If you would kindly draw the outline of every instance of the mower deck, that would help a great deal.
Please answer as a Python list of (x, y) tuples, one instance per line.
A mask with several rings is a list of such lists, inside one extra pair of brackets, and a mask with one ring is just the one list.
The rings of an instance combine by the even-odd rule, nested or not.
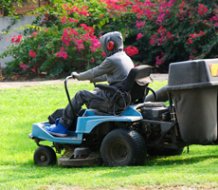
[(95, 153), (90, 153), (87, 157), (75, 158), (74, 157), (74, 153), (72, 152), (70, 153), (66, 154), (68, 155), (63, 155), (62, 157), (58, 159), (58, 165), (60, 166), (69, 167), (73, 167), (90, 166), (99, 165), (101, 163), (100, 156), (99, 154)]

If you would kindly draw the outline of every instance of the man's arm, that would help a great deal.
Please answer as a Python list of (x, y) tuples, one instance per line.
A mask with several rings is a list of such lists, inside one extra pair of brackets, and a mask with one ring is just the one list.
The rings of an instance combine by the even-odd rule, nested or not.
[(95, 77), (95, 78), (90, 81), (92, 82), (102, 82), (107, 81), (107, 76), (105, 75), (101, 75), (103, 76)]
[(112, 72), (113, 68), (113, 63), (112, 65), (108, 59), (105, 59), (100, 65), (93, 68), (84, 72), (78, 74), (78, 76), (76, 78), (79, 80), (88, 80), (93, 81), (96, 77), (98, 80), (98, 78), (103, 76)]

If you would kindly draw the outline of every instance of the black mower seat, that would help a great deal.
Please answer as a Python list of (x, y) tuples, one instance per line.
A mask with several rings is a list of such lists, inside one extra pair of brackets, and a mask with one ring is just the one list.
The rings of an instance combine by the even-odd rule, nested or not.
[(122, 90), (123, 90), (130, 93), (131, 97), (131, 104), (133, 104), (140, 103), (144, 101), (145, 90), (148, 85), (150, 81), (150, 79), (149, 77), (152, 72), (152, 67), (147, 65), (141, 65), (132, 69), (127, 77), (123, 82), (121, 85), (122, 85)]
[[(105, 91), (109, 91), (111, 95), (112, 94), (113, 94), (112, 101), (109, 103), (113, 106), (112, 110), (114, 111), (111, 111), (106, 114), (119, 115), (125, 109), (127, 105), (131, 105), (136, 104), (143, 103), (145, 98), (146, 87), (147, 87), (150, 81), (149, 75), (152, 73), (152, 67), (147, 65), (141, 65), (131, 69), (131, 70), (125, 80), (116, 84), (110, 85), (97, 84), (95, 86)], [(96, 110), (102, 112), (102, 110), (98, 109)]]
[(141, 65), (131, 69), (131, 70), (127, 77), (123, 82), (116, 84), (112, 85), (108, 85), (98, 84), (95, 86), (97, 87), (104, 90), (114, 91), (115, 92), (118, 90), (120, 90), (124, 92), (128, 92), (130, 94), (131, 98), (131, 104), (135, 104), (140, 103), (144, 101), (145, 90), (147, 86), (150, 81), (149, 75), (152, 73), (152, 67), (147, 65)]

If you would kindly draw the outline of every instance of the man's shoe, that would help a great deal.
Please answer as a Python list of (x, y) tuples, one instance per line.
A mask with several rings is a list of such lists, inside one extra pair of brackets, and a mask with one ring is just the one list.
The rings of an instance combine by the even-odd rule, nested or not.
[(60, 122), (59, 124), (59, 119), (58, 121), (57, 119), (56, 124), (51, 125), (51, 126), (46, 128), (47, 131), (51, 134), (55, 136), (62, 137), (64, 137), (68, 135), (68, 131)]

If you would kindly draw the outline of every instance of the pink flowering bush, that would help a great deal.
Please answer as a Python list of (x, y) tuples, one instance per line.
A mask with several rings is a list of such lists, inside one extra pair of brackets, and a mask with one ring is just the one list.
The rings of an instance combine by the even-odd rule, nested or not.
[(125, 28), (126, 39), (125, 44), (138, 48), (138, 54), (133, 55), (133, 59), (145, 64), (154, 65), (162, 71), (167, 71), (168, 65), (172, 62), (187, 60), (192, 59), (213, 58), (218, 57), (218, 35), (217, 31), (218, 27), (218, 5), (213, 1), (205, 1), (197, 0), (193, 1), (181, 0), (178, 1), (174, 0), (158, 0), (154, 1), (150, 0), (139, 1), (141, 0), (125, 1), (113, 1), (113, 4), (108, 0), (103, 0), (107, 5), (108, 10), (112, 5), (113, 15), (116, 11), (118, 15), (121, 10), (125, 9), (126, 14), (120, 15), (120, 20), (116, 19), (115, 23), (117, 26), (121, 26), (121, 30)]
[(218, 57), (217, 48), (218, 50), (218, 4), (214, 1), (193, 0), (195, 1), (181, 0), (91, 0), (87, 1), (79, 0), (72, 1), (66, 0), (53, 0), (52, 6), (47, 7), (39, 11), (39, 15), (43, 15), (43, 20), (34, 22), (35, 30), (29, 29), (25, 36), (20, 35), (12, 37), (11, 41), (14, 45), (6, 51), (2, 56), (11, 55), (16, 59), (7, 65), (11, 71), (38, 75), (44, 74), (51, 77), (69, 73), (74, 70), (79, 71), (99, 64), (104, 58), (105, 54), (101, 51), (99, 37), (106, 32), (117, 30), (122, 32), (125, 40), (125, 51), (136, 63), (153, 65), (163, 71), (167, 71), (168, 65), (172, 62), (194, 59), (211, 58)]
[(99, 64), (104, 58), (101, 54), (102, 54), (100, 47), (99, 36), (96, 35), (93, 25), (88, 25), (85, 21), (91, 14), (87, 6), (83, 5), (77, 5), (70, 3), (61, 3), (61, 9), (58, 16), (51, 16), (47, 13), (39, 25), (39, 30), (29, 30), (25, 36), (20, 35), (12, 37), (11, 41), (13, 45), (1, 56), (13, 55), (14, 59), (12, 62), (8, 63), (7, 70), (17, 73), (24, 74), (31, 76), (42, 76), (54, 77), (71, 73), (74, 69), (76, 71), (91, 67), (91, 65)]

